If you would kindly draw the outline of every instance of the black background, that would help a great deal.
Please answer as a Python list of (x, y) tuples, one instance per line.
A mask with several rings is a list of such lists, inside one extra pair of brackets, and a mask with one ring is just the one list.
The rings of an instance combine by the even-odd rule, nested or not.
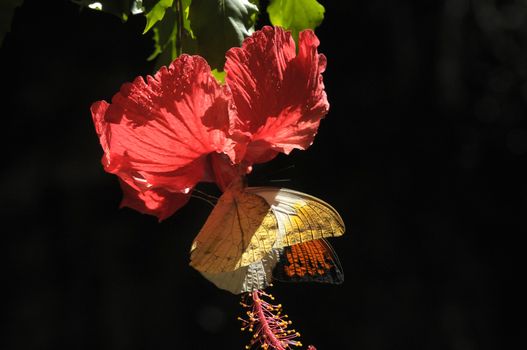
[[(343, 286), (276, 284), (273, 292), (302, 334), (303, 344), (314, 344), (320, 349), (504, 349), (515, 330), (505, 325), (505, 299), (515, 299), (509, 266), (515, 263), (514, 242), (527, 231), (521, 219), (527, 208), (526, 163), (527, 151), (527, 7), (520, 1), (368, 1), (325, 1), (326, 19), (317, 32), (329, 65), (324, 79), (332, 108), (312, 147), (257, 168), (251, 181), (270, 185), (270, 179), (291, 179), (283, 185), (321, 197), (339, 209), (349, 229), (346, 236), (332, 240), (347, 277)], [(111, 98), (123, 82), (152, 72), (153, 64), (145, 61), (153, 48), (150, 35), (141, 36), (145, 20), (138, 16), (124, 24), (113, 16), (79, 8), (70, 2), (28, 0), (16, 12), (11, 30), (0, 51), (2, 138), (2, 257), (7, 260), (2, 290), (8, 294), (3, 314), (7, 319), (0, 342), (1, 349), (242, 349), (249, 335), (240, 333), (236, 317), (242, 313), (237, 297), (217, 289), (188, 266), (188, 247), (211, 209), (196, 199), (164, 222), (128, 209), (118, 209), (121, 193), (115, 176), (104, 173), (99, 160), (102, 154), (88, 110), (93, 101)]]

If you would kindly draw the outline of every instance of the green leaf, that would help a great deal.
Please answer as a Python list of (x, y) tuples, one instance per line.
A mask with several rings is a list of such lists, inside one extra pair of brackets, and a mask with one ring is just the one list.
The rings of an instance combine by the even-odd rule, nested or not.
[(192, 31), (190, 23), (189, 16), (190, 7), (192, 0), (181, 0), (182, 2), (183, 16), (183, 28), (189, 33), (192, 38), (196, 38), (195, 37)]
[(143, 33), (144, 34), (150, 30), (157, 22), (162, 20), (165, 14), (166, 10), (172, 6), (174, 0), (159, 0), (146, 14), (146, 19), (147, 21), (145, 29)]
[(100, 11), (114, 15), (120, 18), (124, 21), (126, 21), (130, 15), (138, 14), (144, 12), (143, 1), (141, 0), (70, 0), (82, 7), (86, 7), (95, 10)]
[(197, 40), (199, 54), (206, 58), (210, 66), (222, 70), (225, 60), (225, 52), (232, 47), (240, 46), (244, 39), (252, 34), (254, 30), (255, 16), (259, 8), (248, 0), (192, 0), (189, 13), (190, 24), (193, 32)]
[[(252, 14), (251, 19), (252, 23), (256, 23), (258, 21), (259, 15), (259, 11), (257, 11)], [(248, 0), (259, 9), (260, 7), (259, 0)]]
[(212, 75), (216, 78), (216, 80), (222, 84), (224, 83), (226, 73), (224, 72), (226, 71), (218, 71), (218, 69), (214, 69), (211, 71)]
[(305, 29), (314, 29), (321, 23), (324, 17), (324, 7), (315, 0), (272, 0), (267, 9), (269, 14), (271, 23), (276, 26), (279, 26), (291, 31), (295, 41), (298, 41), (298, 36), (299, 32)]
[[(179, 17), (177, 11), (177, 6), (173, 6), (166, 10), (164, 18), (155, 24), (153, 28), (154, 51), (148, 59), (150, 61), (156, 59), (156, 69), (164, 65), (170, 64), (176, 57), (182, 53), (194, 54), (197, 52), (196, 43), (192, 36), (193, 36), (188, 18), (189, 8), (191, 0), (176, 0), (181, 2), (181, 8), (183, 12), (183, 32), (178, 37), (178, 21)], [(181, 52), (177, 52), (178, 45), (176, 45), (179, 37), (181, 37), (181, 41), (179, 45)]]
[(12, 18), (14, 14), (15, 8), (22, 4), (23, 0), (2, 0), (0, 3), (0, 45), (2, 44), (5, 34), (10, 31), (11, 24)]

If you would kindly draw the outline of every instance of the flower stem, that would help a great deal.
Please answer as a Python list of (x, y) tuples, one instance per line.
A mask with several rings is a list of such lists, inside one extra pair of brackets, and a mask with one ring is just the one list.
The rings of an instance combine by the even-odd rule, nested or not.
[(183, 47), (182, 49), (183, 27), (184, 16), (183, 11), (182, 0), (175, 0), (175, 3), (177, 15), (177, 29), (176, 50), (176, 54), (178, 58), (183, 52), (182, 53)]

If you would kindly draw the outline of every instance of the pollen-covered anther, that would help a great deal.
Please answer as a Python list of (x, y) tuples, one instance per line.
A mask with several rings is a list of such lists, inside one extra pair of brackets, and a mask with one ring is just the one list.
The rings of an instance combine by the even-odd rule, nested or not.
[(300, 333), (292, 329), (287, 329), (292, 322), (286, 319), (287, 315), (281, 316), (282, 304), (273, 305), (265, 299), (273, 300), (271, 295), (261, 291), (255, 291), (245, 295), (242, 304), (251, 309), (246, 312), (249, 319), (239, 318), (242, 322), (242, 330), (248, 330), (253, 332), (251, 339), (246, 349), (259, 348), (273, 350), (287, 350), (296, 347), (303, 345), (298, 339)]

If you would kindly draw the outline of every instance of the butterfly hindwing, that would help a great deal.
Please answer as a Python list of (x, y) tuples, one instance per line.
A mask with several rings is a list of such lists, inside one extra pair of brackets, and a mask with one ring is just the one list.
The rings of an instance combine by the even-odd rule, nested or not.
[(257, 290), (262, 290), (269, 286), (273, 280), (273, 269), (280, 258), (280, 253), (281, 249), (272, 249), (269, 253), (260, 260), (247, 266), (244, 266), (232, 271), (216, 273), (210, 273), (202, 272), (202, 275), (217, 286), (218, 288), (226, 290), (234, 294), (238, 294), (246, 292), (251, 292)]
[(336, 284), (341, 284), (344, 279), (343, 271), (337, 256), (330, 244), (323, 238), (318, 240), (313, 240), (283, 248), (280, 259), (273, 269), (273, 279), (286, 282), (316, 282)]

